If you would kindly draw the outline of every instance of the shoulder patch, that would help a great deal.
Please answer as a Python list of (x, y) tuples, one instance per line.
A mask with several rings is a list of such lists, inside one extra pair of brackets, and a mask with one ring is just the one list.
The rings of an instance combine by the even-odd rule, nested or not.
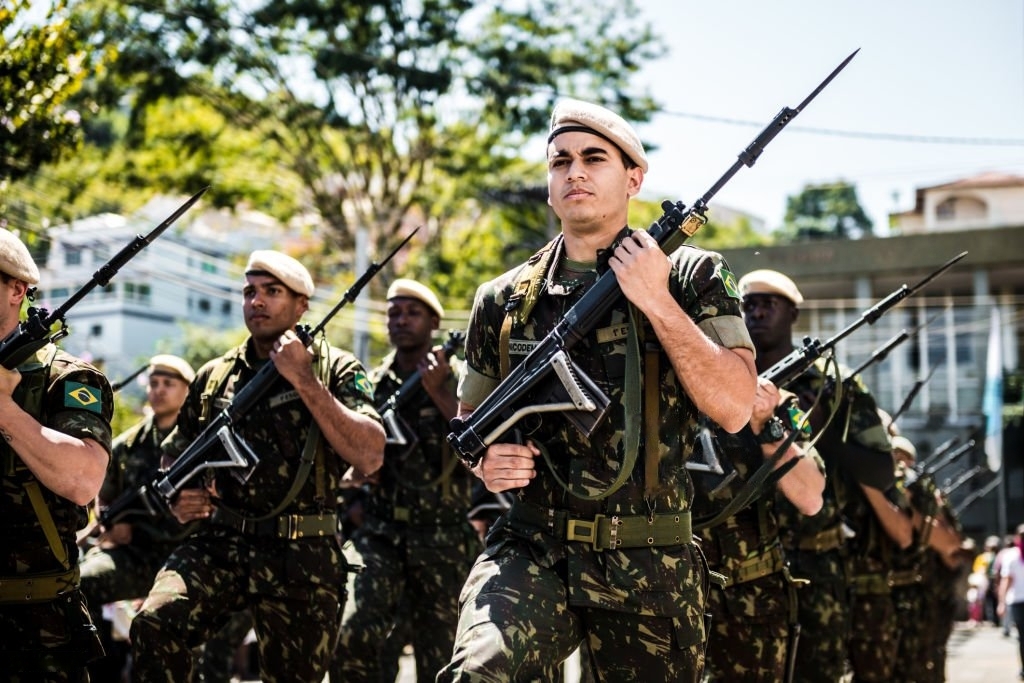
[(356, 387), (360, 392), (367, 396), (372, 398), (374, 390), (372, 383), (364, 372), (361, 371), (356, 373), (353, 380)]
[(737, 279), (731, 271), (721, 268), (720, 273), (725, 289), (728, 295), (739, 300), (741, 298), (739, 292)]
[(76, 409), (84, 409), (100, 414), (102, 410), (101, 392), (98, 388), (77, 382), (67, 381), (64, 384), (64, 407)]

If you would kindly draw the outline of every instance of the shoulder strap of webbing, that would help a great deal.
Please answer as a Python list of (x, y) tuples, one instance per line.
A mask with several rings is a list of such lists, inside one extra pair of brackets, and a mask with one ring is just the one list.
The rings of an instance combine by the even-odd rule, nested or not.
[(562, 239), (560, 234), (537, 252), (519, 269), (513, 291), (505, 305), (505, 315), (499, 335), (499, 358), (501, 378), (507, 377), (510, 371), (510, 359), (509, 354), (510, 336), (513, 326), (523, 326), (540, 296), (547, 271)]

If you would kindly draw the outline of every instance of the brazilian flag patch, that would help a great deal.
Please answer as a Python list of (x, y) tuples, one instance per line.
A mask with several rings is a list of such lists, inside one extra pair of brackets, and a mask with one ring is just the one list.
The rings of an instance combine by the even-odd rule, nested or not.
[(366, 375), (361, 372), (357, 372), (354, 379), (354, 384), (359, 391), (365, 395), (372, 398), (373, 392), (373, 387), (372, 383)]
[(65, 382), (64, 401), (64, 407), (78, 409), (83, 409), (98, 413), (102, 413), (102, 405), (99, 389), (81, 383), (69, 381)]
[(809, 421), (805, 421), (806, 414), (799, 407), (791, 405), (788, 409), (789, 416), (791, 423), (795, 428), (800, 427), (803, 433), (810, 436), (812, 430)]
[(738, 283), (734, 274), (723, 268), (719, 271), (727, 294), (732, 297), (738, 299), (740, 298), (738, 287)]

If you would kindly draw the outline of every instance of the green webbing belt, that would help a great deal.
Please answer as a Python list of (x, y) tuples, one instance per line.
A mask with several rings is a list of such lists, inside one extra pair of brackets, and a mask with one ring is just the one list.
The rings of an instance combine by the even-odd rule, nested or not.
[(521, 521), (533, 527), (540, 529), (561, 540), (580, 542), (591, 545), (595, 551), (626, 548), (675, 546), (689, 544), (693, 540), (690, 514), (689, 510), (649, 515), (614, 515), (598, 514), (591, 518), (575, 518), (566, 510), (543, 507), (532, 503), (516, 501), (506, 514), (511, 522)]

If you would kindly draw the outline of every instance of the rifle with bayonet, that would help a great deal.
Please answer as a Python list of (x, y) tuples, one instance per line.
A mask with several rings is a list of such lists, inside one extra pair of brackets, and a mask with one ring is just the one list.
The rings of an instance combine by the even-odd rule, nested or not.
[(193, 205), (210, 187), (205, 187), (191, 197), (173, 213), (145, 236), (139, 235), (94, 273), (91, 279), (51, 313), (40, 307), (28, 307), (26, 319), (0, 343), (0, 365), (8, 369), (15, 368), (43, 347), (66, 337), (69, 333), (65, 318), (69, 310), (97, 286), (106, 286), (124, 265), (161, 234)]
[(946, 480), (942, 488), (943, 494), (948, 498), (952, 492), (975, 477), (975, 476), (983, 471), (987, 471), (987, 468), (982, 465), (977, 465), (963, 472), (955, 479)]
[[(803, 345), (763, 372), (759, 376), (768, 379), (781, 388), (808, 370), (817, 360), (864, 324), (872, 324), (894, 306), (921, 289), (966, 255), (966, 250), (945, 263), (913, 286), (903, 285), (867, 310), (856, 320), (834, 336), (823, 342), (818, 339), (805, 338)], [(693, 520), (693, 529), (701, 529), (717, 525), (754, 501), (769, 487), (787, 473), (797, 463), (795, 459), (780, 467), (774, 467), (795, 439), (796, 433), (791, 433), (751, 476), (723, 509), (712, 516)], [(710, 472), (731, 478), (735, 471), (732, 467), (722, 468), (715, 452), (715, 440), (709, 431), (702, 430), (700, 444), (705, 459), (711, 461), (716, 467), (686, 464), (687, 469), (703, 472)], [(871, 357), (843, 381), (851, 379), (872, 363), (882, 361), (894, 347), (914, 335), (932, 320), (928, 321), (909, 331), (903, 330), (872, 353)], [(709, 487), (713, 493), (728, 481), (724, 479)]]
[[(387, 444), (393, 446), (402, 446), (409, 449), (416, 445), (418, 437), (402, 418), (399, 412), (412, 398), (420, 395), (422, 372), (417, 369), (404, 381), (400, 387), (376, 408), (383, 421), (387, 436)], [(465, 333), (459, 330), (450, 330), (448, 338), (439, 351), (447, 360), (464, 345)]]
[(777, 387), (782, 388), (795, 379), (812, 366), (815, 361), (837, 345), (841, 341), (865, 324), (874, 324), (879, 318), (896, 305), (920, 290), (967, 255), (968, 251), (964, 251), (949, 260), (913, 286), (902, 285), (866, 311), (855, 321), (826, 341), (805, 337), (801, 346), (760, 374), (774, 383)]
[[(569, 421), (586, 436), (590, 436), (607, 414), (610, 400), (569, 357), (568, 351), (589, 333), (624, 296), (612, 270), (601, 273), (598, 279), (522, 362), (513, 369), (480, 405), (468, 416), (452, 419), (448, 441), (466, 465), (473, 466), (478, 462), (487, 446), (496, 442), (526, 415), (548, 412), (562, 412)], [(752, 167), (768, 143), (827, 86), (856, 55), (856, 50), (844, 60), (795, 108), (784, 107), (711, 188), (687, 209), (683, 203), (666, 201), (662, 205), (663, 215), (647, 229), (665, 253), (671, 254), (707, 222), (706, 212), (711, 199), (743, 166)]]
[(963, 510), (976, 501), (989, 493), (1002, 483), (1002, 473), (997, 473), (995, 477), (981, 488), (973, 492), (969, 495), (957, 506), (953, 510), (954, 514), (958, 516), (962, 514)]
[(111, 384), (112, 391), (116, 393), (118, 391), (122, 389), (149, 368), (149, 364), (148, 362), (137, 369), (120, 381)]
[[(169, 503), (188, 482), (207, 469), (234, 468), (232, 474), (244, 482), (259, 463), (259, 458), (235, 432), (234, 428), (282, 377), (273, 362), (266, 362), (254, 377), (241, 388), (215, 418), (210, 421), (167, 470), (163, 471), (151, 482), (135, 490), (125, 492), (99, 513), (100, 523), (108, 527), (128, 512), (141, 512), (156, 515), (165, 511)], [(308, 348), (342, 308), (356, 299), (360, 292), (381, 269), (415, 234), (415, 229), (380, 263), (372, 263), (320, 322), (311, 330), (306, 326), (298, 326), (297, 333)]]

